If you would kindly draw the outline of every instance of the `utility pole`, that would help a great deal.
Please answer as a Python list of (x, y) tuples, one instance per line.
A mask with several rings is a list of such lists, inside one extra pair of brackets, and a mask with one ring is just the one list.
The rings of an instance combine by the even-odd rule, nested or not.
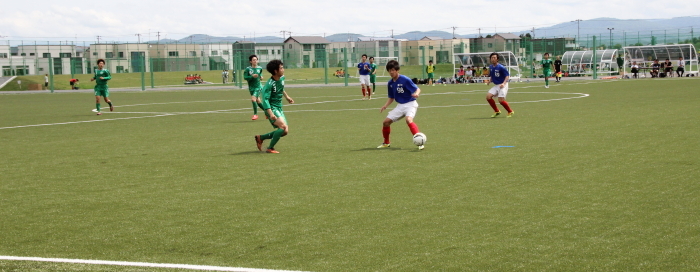
[(136, 34), (134, 35), (138, 37), (138, 42), (140, 45), (141, 41), (140, 43), (141, 34)]
[(614, 30), (614, 28), (606, 28), (609, 30), (610, 34), (609, 38), (610, 40), (610, 45), (608, 49), (612, 48), (612, 30)]
[(158, 42), (159, 45), (160, 37), (160, 33), (158, 30), (157, 34), (157, 38)]
[(570, 22), (576, 22), (577, 24), (577, 35), (576, 40), (577, 44), (579, 44), (580, 38), (580, 23), (582, 20), (580, 19), (575, 20)]
[(456, 39), (455, 33), (455, 29), (458, 28), (453, 26), (452, 28), (453, 30), (453, 39)]
[(100, 42), (101, 36), (97, 36), (97, 43), (100, 44)]
[(479, 35), (478, 38), (481, 38), (481, 28), (478, 28)]
[(287, 31), (283, 30), (281, 31), (280, 31), (283, 35), (283, 40), (286, 40), (286, 35), (284, 34), (289, 33), (290, 38), (291, 36), (291, 31)]
[(535, 37), (535, 28), (533, 27), (531, 31), (532, 33), (532, 37), (530, 38), (534, 39)]
[[(392, 35), (391, 33), (391, 38), (394, 38), (393, 29), (391, 31)], [(691, 32), (692, 34), (692, 31)]]

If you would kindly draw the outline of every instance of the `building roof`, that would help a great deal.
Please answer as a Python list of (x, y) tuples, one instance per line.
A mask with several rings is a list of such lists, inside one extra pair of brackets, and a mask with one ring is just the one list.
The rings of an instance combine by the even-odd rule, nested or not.
[(397, 40), (395, 38), (385, 37), (358, 37), (358, 40), (356, 40), (360, 42), (377, 41), (393, 41)]
[(493, 36), (497, 35), (507, 40), (511, 40), (516, 39), (514, 40), (519, 40), (522, 39), (518, 36), (514, 34), (510, 33), (498, 33)]
[(444, 40), (444, 38), (435, 36), (426, 36), (421, 39), (422, 40)]
[(292, 36), (294, 37), (290, 37), (284, 41), (284, 43), (295, 42), (301, 44), (328, 44), (332, 43), (323, 37), (319, 36)]

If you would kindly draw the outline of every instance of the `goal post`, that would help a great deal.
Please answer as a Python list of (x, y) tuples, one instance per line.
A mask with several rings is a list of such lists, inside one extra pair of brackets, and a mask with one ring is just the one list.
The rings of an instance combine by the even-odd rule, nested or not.
[[(464, 66), (465, 70), (468, 67), (481, 68), (490, 66), (490, 56), (493, 52), (480, 52), (478, 53), (454, 53), (453, 56), (454, 59), (453, 64), (453, 74), (457, 74), (459, 70), (459, 65)], [(499, 54), (499, 58), (498, 62), (508, 69), (510, 75), (510, 79), (519, 81), (521, 77), (521, 69), (519, 65), (518, 58), (510, 51), (505, 51), (501, 52), (495, 52)]]

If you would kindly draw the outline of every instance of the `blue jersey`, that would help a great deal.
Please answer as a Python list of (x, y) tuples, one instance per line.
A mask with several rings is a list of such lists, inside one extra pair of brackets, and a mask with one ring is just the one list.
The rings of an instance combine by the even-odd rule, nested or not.
[(371, 67), (369, 63), (367, 62), (362, 62), (358, 64), (357, 68), (359, 68), (359, 74), (362, 75), (370, 75), (371, 71)]
[(411, 79), (403, 75), (399, 75), (398, 79), (395, 81), (392, 79), (389, 80), (388, 85), (388, 97), (395, 99), (395, 101), (401, 104), (407, 103), (415, 100), (417, 98), (410, 96), (418, 90), (418, 88)]
[(489, 68), (491, 81), (495, 84), (501, 84), (505, 82), (505, 78), (509, 76), (509, 74), (508, 70), (504, 66), (499, 63), (496, 66), (492, 65)]

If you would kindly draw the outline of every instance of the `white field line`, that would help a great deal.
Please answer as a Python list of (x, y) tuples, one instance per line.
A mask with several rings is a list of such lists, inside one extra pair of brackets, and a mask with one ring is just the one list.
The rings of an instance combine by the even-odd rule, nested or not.
[[(116, 113), (129, 114), (154, 114), (156, 115), (101, 119), (80, 121), (53, 123), (26, 125), (6, 127), (0, 127), (0, 130), (7, 129), (36, 127), (74, 124), (135, 119), (192, 114), (219, 113), (244, 113), (239, 111), (246, 111), (251, 108), (240, 108), (236, 109), (217, 110), (197, 112), (106, 112), (110, 114)], [(545, 102), (581, 98), (588, 97), (590, 94), (576, 93), (546, 92), (518, 92), (523, 94), (530, 93), (578, 95), (580, 96), (572, 97), (542, 100), (527, 101), (509, 102), (510, 103), (526, 103)], [(142, 104), (122, 105), (117, 107), (122, 107), (174, 104), (193, 103), (224, 102), (233, 101), (231, 100), (213, 100), (211, 101), (166, 102)], [(377, 108), (363, 108), (359, 109), (318, 110), (287, 110), (284, 112), (329, 112), (354, 111), (377, 110)], [(286, 107), (330, 103), (356, 101), (361, 99), (340, 100), (332, 100), (315, 102), (292, 104), (285, 105)], [(422, 96), (460, 94), (485, 92), (482, 90), (473, 90), (471, 91), (432, 93), (421, 94)], [(422, 106), (423, 109), (430, 108), (465, 107), (474, 106), (482, 106), (488, 104), (461, 104), (459, 105), (433, 106)], [(597, 81), (595, 82), (588, 82), (572, 83), (567, 85), (576, 85), (602, 83), (615, 81)], [(514, 87), (509, 89), (543, 88), (539, 85), (533, 86)], [(358, 97), (354, 95), (347, 95), (345, 96), (322, 96), (325, 97)], [(299, 97), (298, 99), (307, 97)]]
[(227, 267), (199, 265), (178, 264), (156, 263), (134, 262), (113, 261), (97, 260), (68, 259), (58, 258), (23, 257), (13, 256), (0, 256), (0, 260), (28, 261), (47, 262), (69, 263), (80, 264), (111, 265), (145, 267), (171, 268), (197, 270), (218, 271), (252, 272), (296, 272), (298, 271), (261, 269), (251, 268)]

